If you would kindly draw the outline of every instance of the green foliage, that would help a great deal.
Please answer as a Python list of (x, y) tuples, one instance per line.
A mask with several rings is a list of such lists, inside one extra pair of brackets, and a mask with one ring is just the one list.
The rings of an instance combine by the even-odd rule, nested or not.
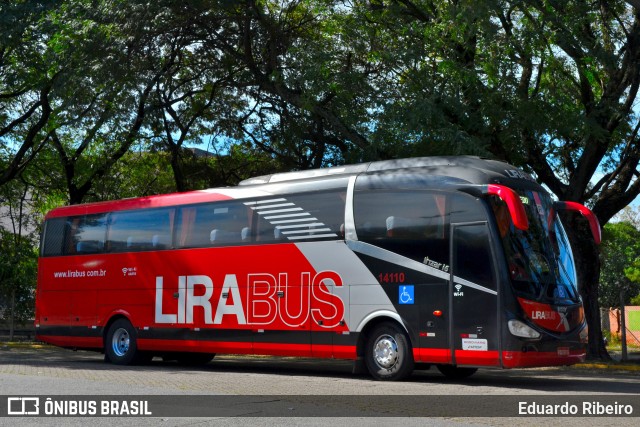
[[(235, 144), (225, 154), (215, 155), (204, 150), (188, 149), (181, 149), (180, 154), (184, 183), (188, 189), (200, 189), (235, 185), (242, 180), (254, 176), (272, 173), (283, 170), (282, 165), (263, 153), (246, 146)], [(171, 154), (161, 151), (140, 151), (127, 153), (113, 168), (110, 175), (96, 183), (92, 192), (86, 196), (88, 201), (115, 200), (125, 198), (167, 193), (178, 191), (171, 166)]]
[[(326, 0), (268, 1), (104, 1), (69, 0), (54, 2), (12, 2), (2, 7), (0, 78), (0, 137), (2, 141), (1, 183), (17, 177), (26, 165), (53, 147), (71, 204), (99, 192), (94, 190), (128, 151), (167, 151), (178, 190), (190, 188), (183, 174), (183, 149), (212, 140), (218, 153), (228, 140), (265, 153), (287, 169), (300, 169), (382, 158), (443, 154), (472, 154), (501, 158), (529, 169), (560, 198), (575, 200), (594, 198), (594, 208), (603, 224), (640, 191), (640, 186), (625, 186), (637, 164), (634, 140), (635, 118), (632, 107), (640, 72), (634, 72), (637, 43), (628, 42), (640, 29), (633, 7), (621, 0), (600, 4), (578, 1), (543, 3), (536, 1), (366, 1), (347, 2)], [(612, 175), (592, 188), (589, 183), (599, 164)]]
[(612, 349), (619, 350), (621, 346), (621, 339), (619, 334), (614, 333), (610, 332), (612, 331), (608, 329), (603, 331), (603, 336), (606, 340), (608, 349), (610, 350)]
[(640, 257), (636, 257), (631, 264), (631, 265), (624, 269), (624, 273), (627, 278), (632, 282), (637, 284), (640, 283)]
[[(38, 238), (41, 224), (46, 211), (63, 203), (65, 198), (58, 193), (40, 188), (35, 183), (42, 183), (44, 176), (37, 168), (30, 168), (16, 179), (0, 187), (0, 320), (13, 321), (14, 325), (33, 319), (34, 301), (34, 293), (36, 286), (38, 246)], [(52, 178), (47, 176), (47, 180)]]
[(638, 267), (640, 260), (640, 232), (633, 224), (625, 222), (607, 224), (604, 228), (601, 247), (602, 265), (600, 279), (600, 305), (604, 307), (617, 307), (620, 303), (620, 291), (624, 288), (627, 299), (634, 295), (640, 290), (638, 278), (640, 274)]
[(34, 293), (36, 285), (37, 267), (37, 250), (30, 239), (18, 238), (0, 227), (0, 319), (9, 320), (12, 313), (12, 300), (15, 304), (14, 318), (16, 322), (22, 322), (33, 318), (34, 302)]

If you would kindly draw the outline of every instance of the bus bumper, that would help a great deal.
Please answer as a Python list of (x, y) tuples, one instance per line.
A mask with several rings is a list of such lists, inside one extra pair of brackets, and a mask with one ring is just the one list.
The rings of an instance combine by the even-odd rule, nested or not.
[(510, 368), (533, 367), (558, 366), (566, 366), (584, 362), (586, 355), (586, 351), (584, 348), (572, 349), (565, 347), (560, 347), (554, 352), (524, 351), (503, 351), (502, 356), (503, 368)]

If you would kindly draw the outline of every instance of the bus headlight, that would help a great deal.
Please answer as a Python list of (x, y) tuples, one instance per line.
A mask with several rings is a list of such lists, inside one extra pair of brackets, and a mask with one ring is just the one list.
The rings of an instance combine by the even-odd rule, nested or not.
[(540, 338), (541, 334), (533, 329), (522, 322), (518, 320), (508, 320), (508, 328), (512, 335), (519, 337), (535, 339)]

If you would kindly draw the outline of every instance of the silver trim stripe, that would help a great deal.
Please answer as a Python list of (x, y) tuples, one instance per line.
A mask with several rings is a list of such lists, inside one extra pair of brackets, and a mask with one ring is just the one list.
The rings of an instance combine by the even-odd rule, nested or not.
[[(324, 226), (324, 223), (320, 222), (315, 222), (307, 224), (305, 223), (301, 224), (285, 225), (277, 225), (276, 228), (279, 229), (288, 229), (305, 227), (318, 226)], [(300, 221), (298, 220), (292, 220), (295, 221)]]
[[(386, 250), (364, 242), (348, 240), (346, 245), (353, 251), (404, 267), (416, 271), (435, 277), (449, 281), (452, 275), (445, 272)], [(479, 285), (456, 276), (452, 277), (454, 282), (489, 294), (497, 296), (497, 291)]]
[(256, 210), (260, 209), (271, 208), (277, 208), (282, 207), (295, 206), (294, 204), (289, 202), (290, 203), (281, 203), (273, 205), (263, 206), (256, 206), (255, 208)]
[[(311, 215), (307, 212), (303, 212), (305, 213), (301, 213), (289, 214), (281, 215), (265, 216), (264, 218), (268, 220), (271, 219), (285, 218), (294, 217), (307, 216)], [(263, 214), (266, 212), (260, 212), (259, 213)]]
[(287, 200), (283, 198), (280, 198), (276, 199), (271, 199), (259, 201), (245, 202), (244, 204), (248, 206), (264, 204), (270, 203), (268, 204), (279, 202), (287, 202)]
[(273, 221), (269, 221), (272, 225), (285, 223), (304, 222), (313, 221), (317, 221), (318, 219), (314, 217), (309, 217), (311, 218), (292, 219), (286, 220)]
[[(290, 212), (302, 211), (303, 209), (299, 207), (292, 207), (294, 208), (279, 209), (264, 211), (257, 212), (261, 215), (270, 214), (268, 215), (275, 214)], [(261, 208), (252, 208), (256, 210)]]
[(355, 228), (354, 209), (353, 200), (354, 202), (354, 192), (355, 188), (356, 176), (351, 176), (349, 179), (345, 203), (345, 231), (344, 235), (346, 239), (351, 240), (358, 240)]
[(485, 292), (497, 296), (497, 291), (492, 290), (490, 289), (474, 283), (461, 278), (457, 276), (454, 276), (454, 283), (460, 284), (465, 286)]
[[(288, 231), (282, 231), (282, 234), (288, 235), (289, 234), (297, 234), (301, 232), (302, 231), (300, 230), (290, 230)], [(314, 232), (323, 231), (329, 231), (330, 233), (331, 229), (329, 228), (314, 228), (313, 230)], [(303, 231), (307, 232), (310, 230), (308, 229), (304, 230), (301, 230)]]
[(339, 237), (334, 233), (323, 223), (302, 208), (284, 198), (247, 202), (244, 203), (272, 225), (279, 231), (281, 235), (289, 240), (303, 240), (316, 238)]
[(288, 239), (293, 240), (297, 240), (310, 239), (317, 238), (332, 237), (336, 237), (338, 236), (334, 233), (330, 233), (332, 234), (317, 234), (305, 236), (286, 236)]

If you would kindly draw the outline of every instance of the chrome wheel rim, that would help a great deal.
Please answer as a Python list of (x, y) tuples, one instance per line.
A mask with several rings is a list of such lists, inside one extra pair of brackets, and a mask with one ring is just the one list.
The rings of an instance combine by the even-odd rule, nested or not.
[(380, 336), (373, 347), (373, 356), (374, 360), (379, 367), (386, 369), (390, 369), (397, 364), (399, 355), (398, 350), (398, 345), (395, 339), (389, 335)]
[(112, 349), (115, 355), (119, 357), (125, 356), (129, 349), (130, 343), (130, 336), (127, 330), (123, 328), (119, 328), (114, 334), (112, 340)]

